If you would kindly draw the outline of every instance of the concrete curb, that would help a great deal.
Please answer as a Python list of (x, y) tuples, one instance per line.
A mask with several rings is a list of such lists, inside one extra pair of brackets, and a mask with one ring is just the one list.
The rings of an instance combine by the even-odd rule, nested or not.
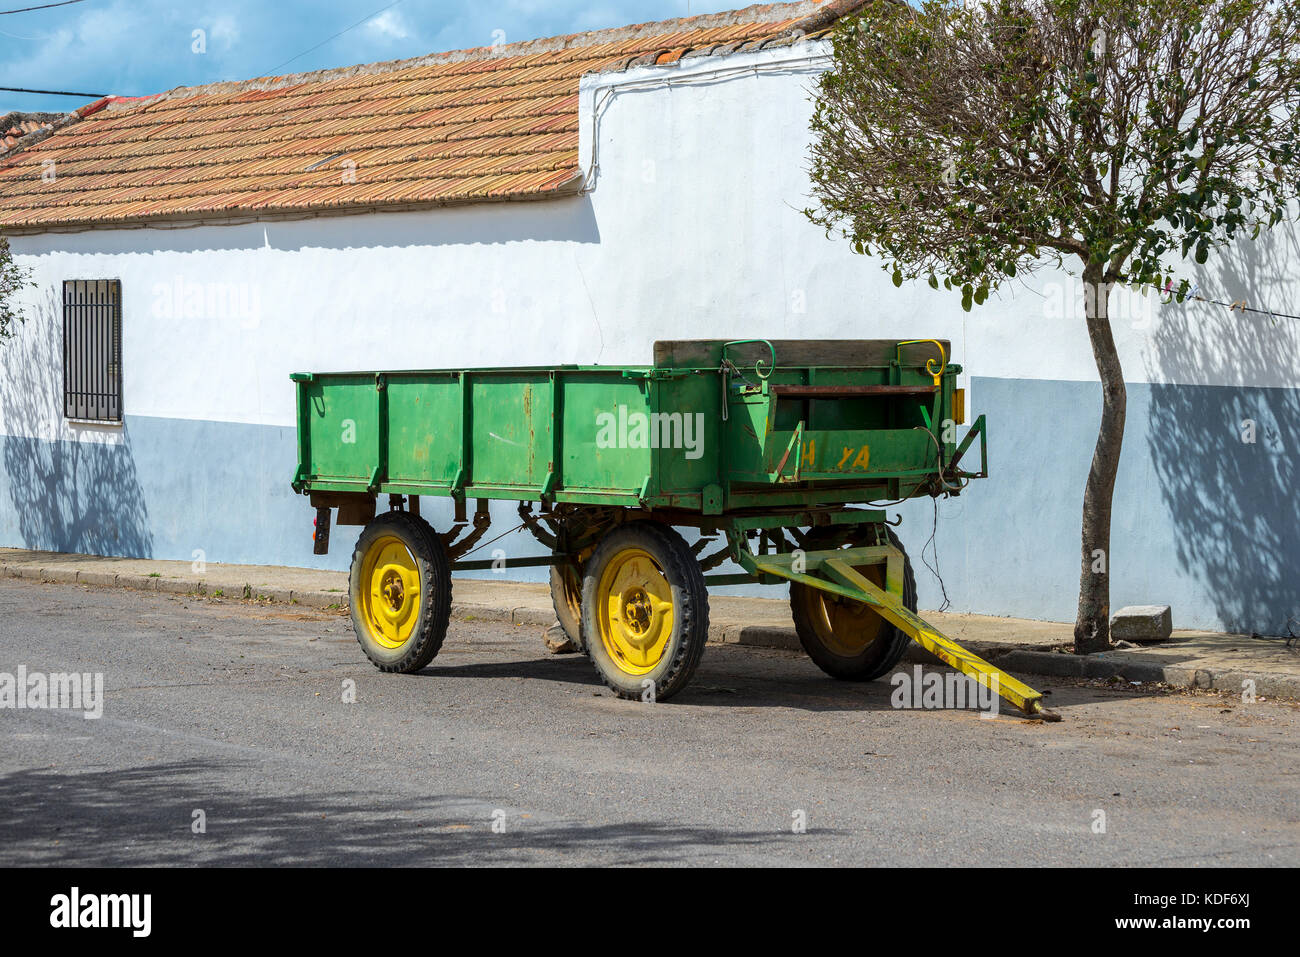
[(453, 601), (451, 608), (451, 616), (456, 619), (510, 622), (521, 625), (535, 625), (543, 628), (552, 624), (556, 617), (551, 609), (544, 610), (523, 606), (517, 607)]
[[(1300, 675), (1270, 672), (1250, 672), (1239, 668), (1218, 670), (1186, 665), (1167, 665), (1110, 652), (1083, 657), (1036, 649), (1009, 648), (1005, 643), (990, 644), (970, 640), (965, 647), (1012, 674), (1104, 680), (1111, 678), (1238, 694), (1243, 691), (1243, 682), (1252, 681), (1257, 696), (1300, 699)], [(241, 586), (220, 585), (199, 579), (179, 579), (52, 566), (0, 564), (0, 577), (15, 577), (29, 580), (124, 588), (173, 594), (242, 599), (262, 599), (322, 610), (346, 608), (348, 595), (339, 591)], [(731, 644), (802, 652), (794, 627), (747, 624), (727, 619), (711, 622), (708, 639), (712, 643)], [(497, 621), (545, 628), (554, 622), (553, 609), (453, 601), (451, 614), (456, 619)], [(903, 660), (913, 663), (936, 664), (938, 660), (917, 645), (910, 645)]]
[(793, 651), (803, 651), (794, 627), (764, 626), (749, 625), (732, 621), (710, 622), (708, 641), (712, 642), (781, 649)]
[(172, 594), (211, 597), (217, 596), (238, 599), (260, 599), (321, 609), (346, 607), (347, 597), (346, 593), (319, 590), (261, 587), (255, 588), (249, 584), (234, 586), (208, 582), (202, 579), (181, 579), (74, 569), (63, 567), (38, 567), (30, 565), (7, 565), (0, 565), (0, 576), (47, 582), (115, 587)]

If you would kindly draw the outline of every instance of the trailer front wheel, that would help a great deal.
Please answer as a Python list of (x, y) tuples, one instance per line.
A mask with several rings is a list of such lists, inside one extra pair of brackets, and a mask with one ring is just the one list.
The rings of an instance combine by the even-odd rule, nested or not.
[(421, 519), (403, 511), (392, 511), (376, 517), (363, 530), (354, 552), (349, 579), (351, 614), (357, 638), (365, 654), (382, 672), (413, 673), (425, 667), (439, 652), (449, 624), (451, 597), (450, 567), (442, 539)]
[[(910, 640), (906, 634), (883, 618), (867, 604), (838, 596), (796, 582), (790, 585), (790, 601), (793, 619), (800, 642), (811, 659), (827, 674), (843, 680), (866, 681), (880, 677), (894, 667), (905, 651)], [(916, 612), (917, 598), (913, 569), (901, 543), (892, 531), (888, 531), (888, 541), (904, 555), (903, 603), (911, 611)], [(824, 533), (817, 528), (803, 544), (808, 551), (830, 548), (833, 532)], [(860, 566), (855, 570), (880, 587), (885, 586), (885, 567), (881, 565)], [(850, 545), (875, 543), (851, 541)]]
[(600, 543), (585, 568), (581, 607), (585, 648), (605, 683), (622, 698), (664, 701), (678, 692), (690, 681), (702, 655), (708, 632), (708, 595), (699, 564), (681, 536), (674, 529), (649, 522), (636, 522), (614, 528)]

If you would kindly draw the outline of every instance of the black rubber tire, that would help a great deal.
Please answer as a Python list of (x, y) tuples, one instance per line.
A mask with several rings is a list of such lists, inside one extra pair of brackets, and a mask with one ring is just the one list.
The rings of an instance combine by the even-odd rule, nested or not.
[[(403, 511), (391, 511), (375, 517), (362, 531), (354, 550), (349, 578), (349, 598), (354, 631), (363, 650), (372, 663), (382, 672), (410, 674), (421, 670), (437, 655), (444, 641), (449, 623), (451, 604), (451, 582), (450, 565), (443, 541), (424, 520)], [(373, 640), (363, 620), (361, 582), (365, 554), (375, 539), (388, 534), (399, 539), (415, 559), (421, 583), (421, 603), (413, 633), (400, 647), (390, 649)]]
[[(701, 659), (707, 639), (709, 610), (707, 590), (699, 563), (680, 534), (670, 527), (647, 521), (641, 521), (618, 526), (604, 537), (585, 566), (581, 606), (585, 650), (605, 684), (621, 698), (642, 700), (645, 690), (642, 683), (647, 679), (653, 681), (654, 701), (665, 701), (682, 690), (689, 682)], [(643, 675), (632, 675), (617, 666), (601, 639), (596, 617), (597, 607), (596, 595), (601, 577), (610, 561), (621, 552), (630, 548), (643, 549), (655, 559), (670, 587), (673, 601), (673, 628), (658, 666)]]
[[(573, 566), (566, 563), (550, 566), (550, 588), (553, 606), (558, 621), (569, 639), (585, 652), (585, 644), (582, 637), (581, 600), (582, 581)], [(579, 605), (576, 609), (572, 606), (565, 580), (566, 576), (572, 576), (573, 598)]]
[[(904, 654), (911, 639), (900, 629), (882, 620), (880, 634), (856, 656), (846, 657), (827, 647), (822, 641), (809, 615), (806, 599), (821, 594), (817, 589), (793, 582), (790, 587), (790, 601), (793, 620), (801, 644), (813, 662), (827, 674), (840, 680), (859, 681), (873, 680), (891, 671)], [(889, 542), (904, 555), (904, 579), (903, 604), (914, 613), (917, 607), (916, 583), (911, 562), (896, 535), (886, 527)], [(831, 546), (823, 544), (829, 535), (815, 528), (805, 542), (805, 549), (810, 551)]]

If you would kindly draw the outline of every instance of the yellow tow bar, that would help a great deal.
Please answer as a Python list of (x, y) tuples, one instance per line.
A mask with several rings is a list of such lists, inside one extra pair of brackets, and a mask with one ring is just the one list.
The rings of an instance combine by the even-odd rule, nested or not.
[(770, 574), (870, 604), (887, 620), (940, 660), (992, 690), (1027, 715), (1046, 721), (1060, 721), (1061, 716), (1043, 705), (1043, 695), (959, 645), (905, 607), (899, 596), (881, 588), (857, 572), (849, 563), (848, 559), (889, 557), (887, 579), (894, 582), (901, 565), (901, 555), (889, 545), (866, 548), (805, 553), (802, 559), (808, 570), (821, 569), (827, 577), (794, 571), (792, 557), (788, 554), (755, 556), (746, 549), (740, 551), (741, 564), (752, 574)]

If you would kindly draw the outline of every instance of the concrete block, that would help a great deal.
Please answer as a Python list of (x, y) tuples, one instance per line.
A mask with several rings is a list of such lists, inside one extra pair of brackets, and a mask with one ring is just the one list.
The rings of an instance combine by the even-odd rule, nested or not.
[(1192, 688), (1196, 687), (1196, 676), (1197, 672), (1194, 668), (1169, 665), (1164, 668), (1164, 681), (1173, 686)]
[(332, 592), (314, 589), (307, 590), (293, 589), (291, 593), (291, 600), (298, 604), (319, 609), (328, 609), (346, 606), (348, 602), (348, 594), (343, 592)]
[(555, 621), (554, 609), (541, 609), (525, 606), (512, 609), (509, 620), (515, 624), (526, 625), (534, 625), (544, 627), (548, 626)]
[(1157, 662), (1141, 662), (1132, 660), (1119, 663), (1116, 672), (1124, 680), (1154, 683), (1164, 682), (1166, 679), (1165, 670), (1162, 664)]
[(451, 617), (460, 620), (467, 620), (512, 621), (513, 608), (497, 605), (478, 603), (453, 601), (451, 608)]
[(157, 591), (175, 594), (201, 594), (205, 591), (203, 584), (200, 580), (188, 579), (158, 578), (154, 587)]
[(760, 647), (774, 648), (801, 652), (802, 647), (793, 628), (765, 626), (741, 625), (724, 629), (723, 642)]
[(1170, 605), (1142, 605), (1122, 607), (1112, 615), (1110, 625), (1112, 640), (1124, 640), (1137, 643), (1163, 641), (1169, 639), (1172, 633), (1172, 618)]
[(101, 571), (80, 571), (78, 578), (79, 583), (106, 586), (115, 586), (117, 583), (118, 576), (115, 572)]
[(1257, 679), (1256, 692), (1260, 697), (1284, 697), (1294, 699), (1300, 698), (1300, 676), (1283, 674), (1267, 674), (1261, 676)]

